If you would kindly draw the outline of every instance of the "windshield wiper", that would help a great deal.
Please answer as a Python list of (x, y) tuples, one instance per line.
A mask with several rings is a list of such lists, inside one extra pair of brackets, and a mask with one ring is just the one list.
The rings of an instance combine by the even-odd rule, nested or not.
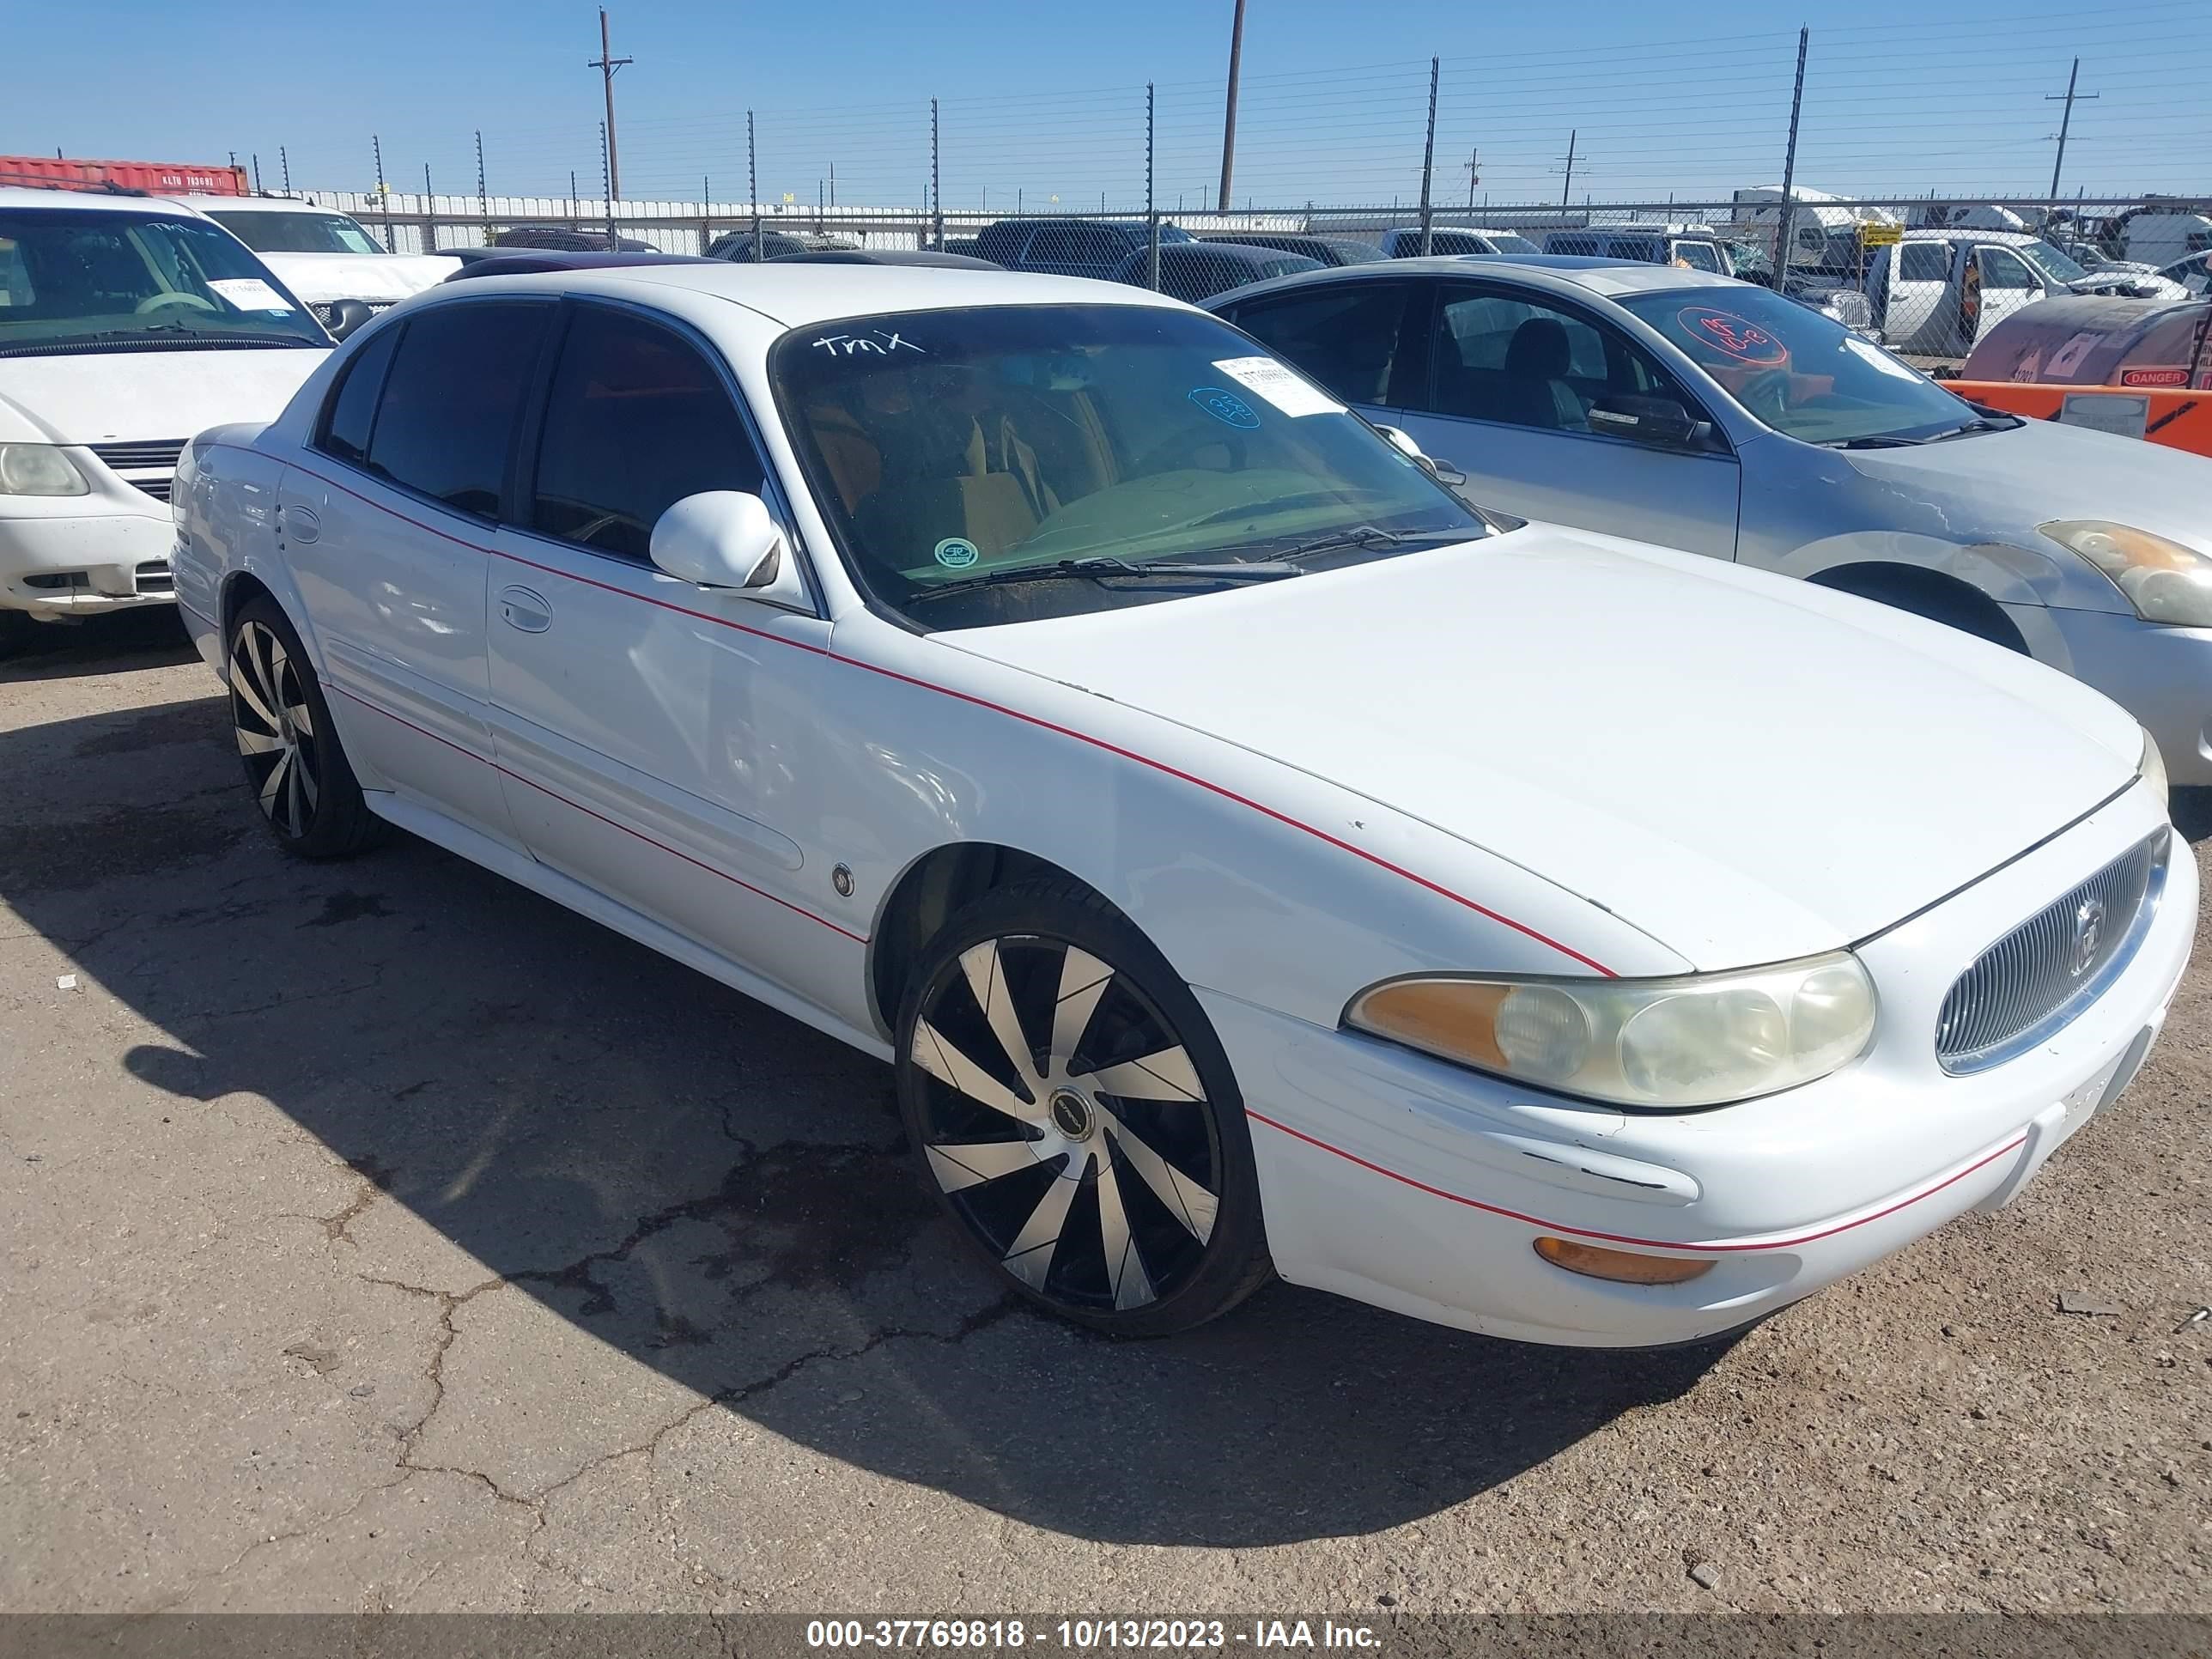
[(1165, 560), (1132, 562), (1117, 557), (1100, 556), (997, 570), (930, 587), (912, 596), (909, 604), (990, 586), (1073, 580), (1099, 580), (1131, 577), (1185, 577), (1236, 582), (1281, 580), (1306, 574), (1295, 565), (1277, 561), (1213, 562)]
[(1953, 429), (1936, 434), (1927, 441), (1939, 441), (1984, 432), (2011, 430), (2026, 424), (2023, 418), (2000, 411), (1978, 412), (1976, 418)]

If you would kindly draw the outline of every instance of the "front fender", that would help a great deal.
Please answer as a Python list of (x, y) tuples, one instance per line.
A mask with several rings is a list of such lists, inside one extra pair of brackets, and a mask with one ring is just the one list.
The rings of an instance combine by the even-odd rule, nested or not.
[(1424, 970), (1646, 975), (1684, 972), (1688, 963), (1626, 921), (1534, 873), (1325, 781), (1093, 694), (907, 634), (872, 619), (837, 629), (832, 656), (868, 677), (862, 695), (843, 702), (855, 723), (823, 803), (849, 831), (819, 851), (854, 870), (856, 902), (875, 911), (915, 860), (947, 844), (985, 842), (1028, 853), (1083, 879), (1125, 911), (1189, 983), (1332, 1028), (1353, 993), (1384, 977)]

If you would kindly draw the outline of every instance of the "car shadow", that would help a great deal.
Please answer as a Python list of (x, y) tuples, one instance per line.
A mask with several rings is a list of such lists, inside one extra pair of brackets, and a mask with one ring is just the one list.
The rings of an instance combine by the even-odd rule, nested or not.
[[(1086, 1540), (1230, 1547), (1370, 1532), (1431, 1514), (1542, 1462), (1626, 1412), (1680, 1395), (1713, 1364), (1720, 1346), (1630, 1353), (1550, 1350), (1486, 1340), (1279, 1285), (1204, 1330), (1156, 1343), (1114, 1343), (1036, 1315), (1006, 1296), (940, 1218), (903, 1147), (885, 1066), (486, 872), (406, 836), (347, 864), (304, 866), (273, 848), (240, 784), (220, 698), (210, 696), (0, 733), (0, 776), (40, 781), (0, 804), (0, 896), (161, 1034), (113, 1055), (167, 1113), (245, 1093), (270, 1101), (361, 1178), (356, 1198), (323, 1223), (332, 1248), (358, 1247), (357, 1273), (398, 1273), (363, 1245), (383, 1204), (403, 1206), (482, 1267), (594, 1338), (795, 1443)], [(276, 1192), (270, 1212), (301, 1209), (297, 1194)]]
[(152, 605), (73, 623), (44, 624), (30, 629), (19, 647), (0, 659), (0, 684), (64, 679), (135, 668), (155, 667), (192, 661), (197, 654), (173, 606)]

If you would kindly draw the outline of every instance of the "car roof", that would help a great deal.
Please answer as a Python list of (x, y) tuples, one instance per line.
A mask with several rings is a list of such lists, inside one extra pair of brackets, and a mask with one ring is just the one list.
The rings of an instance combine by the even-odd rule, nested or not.
[(630, 251), (499, 249), (488, 257), (467, 263), (445, 280), (483, 281), (496, 276), (575, 270), (626, 270), (658, 264), (708, 263), (704, 256)]
[(1737, 279), (1677, 266), (1596, 257), (1538, 254), (1469, 254), (1417, 257), (1297, 273), (1240, 288), (1208, 303), (1243, 301), (1295, 286), (1334, 282), (1387, 281), (1409, 275), (1466, 276), (1474, 271), (1497, 275), (1557, 293), (1581, 292), (1609, 299), (1632, 293), (1660, 292), (1718, 286), (1741, 287)]
[(0, 208), (149, 213), (179, 210), (197, 216), (199, 211), (191, 202), (173, 198), (128, 192), (0, 185)]
[(294, 198), (255, 195), (238, 196), (219, 195), (179, 195), (163, 198), (182, 203), (201, 211), (224, 210), (248, 210), (346, 216), (340, 209), (319, 205)]
[(1908, 229), (1903, 233), (1903, 240), (1908, 241), (1972, 241), (2000, 244), (2023, 245), (2047, 240), (2036, 233), (1954, 227)]
[(498, 291), (551, 291), (638, 298), (642, 289), (678, 291), (726, 299), (785, 327), (800, 327), (851, 317), (983, 306), (1113, 304), (1189, 309), (1179, 300), (1127, 284), (1027, 272), (918, 266), (771, 261), (761, 264), (706, 260), (690, 263), (563, 270), (498, 278), (463, 286)]

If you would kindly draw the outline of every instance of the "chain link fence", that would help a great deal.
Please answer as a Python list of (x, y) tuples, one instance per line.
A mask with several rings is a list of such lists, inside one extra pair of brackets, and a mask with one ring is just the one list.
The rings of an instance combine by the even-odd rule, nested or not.
[(396, 252), (465, 252), (490, 246), (644, 249), (745, 261), (834, 251), (943, 250), (1018, 270), (1132, 283), (1198, 303), (1251, 282), (1324, 266), (1423, 255), (1559, 253), (1673, 265), (1756, 282), (1809, 303), (1929, 367), (1955, 363), (1997, 319), (2033, 300), (2075, 292), (2176, 295), (2212, 250), (2212, 195), (2129, 200), (1895, 197), (1850, 199), (1761, 185), (1719, 199), (1482, 207), (1291, 205), (1209, 209), (988, 212), (688, 200), (598, 202), (564, 198), (477, 198), (322, 192), (316, 200), (354, 215)]

